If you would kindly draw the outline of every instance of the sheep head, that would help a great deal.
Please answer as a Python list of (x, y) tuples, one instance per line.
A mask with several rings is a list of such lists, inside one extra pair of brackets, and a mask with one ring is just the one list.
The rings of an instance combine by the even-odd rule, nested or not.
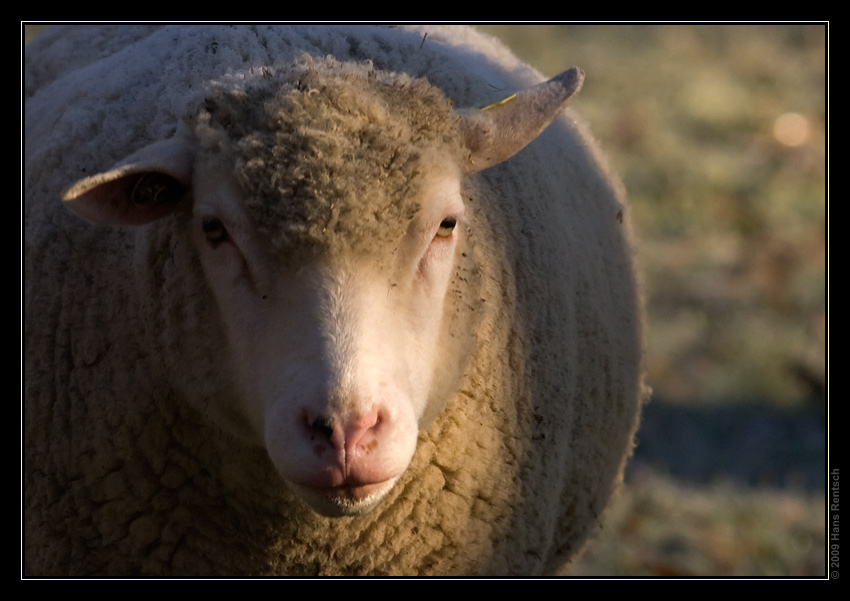
[(463, 336), (451, 330), (449, 291), (467, 227), (461, 177), (505, 160), (529, 143), (550, 123), (583, 81), (577, 68), (487, 109), (454, 110), (441, 92), (425, 81), (344, 63), (306, 60), (284, 76), (263, 77), (243, 83), (212, 83), (206, 106), (179, 126), (174, 136), (145, 147), (106, 172), (80, 181), (64, 192), (64, 201), (79, 215), (96, 222), (140, 226), (175, 212), (200, 262), (226, 332), (243, 410), (276, 468), (295, 493), (325, 516), (361, 514), (374, 508), (406, 470), (415, 450), (419, 431), (434, 418), (454, 390), (464, 358), (445, 348)]

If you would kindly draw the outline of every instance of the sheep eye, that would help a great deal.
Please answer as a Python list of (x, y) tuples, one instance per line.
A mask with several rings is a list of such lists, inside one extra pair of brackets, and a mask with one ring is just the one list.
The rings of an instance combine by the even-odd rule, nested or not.
[(456, 217), (447, 217), (441, 222), (436, 234), (437, 236), (442, 237), (447, 237), (451, 235), (456, 225), (457, 221)]
[(209, 243), (214, 247), (229, 240), (229, 235), (226, 229), (220, 219), (212, 217), (205, 217), (202, 221), (202, 229)]

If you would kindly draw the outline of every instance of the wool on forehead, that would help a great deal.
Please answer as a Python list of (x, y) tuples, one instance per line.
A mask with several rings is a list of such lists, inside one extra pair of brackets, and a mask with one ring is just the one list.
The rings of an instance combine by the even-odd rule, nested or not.
[(376, 70), (368, 63), (342, 63), (332, 59), (304, 59), (284, 74), (257, 68), (253, 78), (213, 84), (197, 128), (202, 149), (221, 155), (232, 168), (249, 217), (277, 250), (367, 251), (398, 240), (419, 208), (417, 200), (425, 176), (439, 164), (458, 164), (462, 147), (449, 100), (426, 80)]

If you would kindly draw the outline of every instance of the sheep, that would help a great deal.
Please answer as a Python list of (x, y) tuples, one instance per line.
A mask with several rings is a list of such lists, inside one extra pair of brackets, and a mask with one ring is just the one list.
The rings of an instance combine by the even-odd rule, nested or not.
[(209, 26), (70, 27), (47, 31), (27, 48), (25, 70), (24, 573), (32, 576), (65, 575), (527, 575), (564, 573), (596, 529), (632, 448), (642, 400), (642, 320), (624, 192), (577, 115), (563, 106), (582, 84), (583, 73), (574, 68), (547, 82), (495, 40), (466, 27), (296, 26)]

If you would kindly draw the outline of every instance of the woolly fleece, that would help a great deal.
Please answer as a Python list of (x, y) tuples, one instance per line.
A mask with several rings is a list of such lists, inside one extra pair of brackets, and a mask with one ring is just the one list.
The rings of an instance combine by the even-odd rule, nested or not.
[[(278, 88), (310, 124), (314, 104), (354, 103), (365, 135), (381, 140), (391, 135), (454, 154), (452, 128), (427, 132), (386, 130), (377, 123), (418, 123), (418, 103), (438, 123), (446, 123), (446, 98), (457, 107), (486, 105), (543, 79), (497, 42), (466, 27), (161, 26), (80, 27), (49, 29), (25, 49), (25, 253), (24, 572), (29, 575), (529, 575), (562, 572), (594, 531), (631, 451), (643, 390), (641, 376), (642, 324), (623, 192), (577, 116), (569, 109), (531, 145), (510, 160), (464, 179), (465, 231), (446, 305), (446, 367), (460, 371), (432, 424), (420, 433), (417, 450), (404, 476), (376, 510), (359, 517), (327, 518), (317, 515), (287, 490), (239, 409), (239, 392), (231, 380), (222, 325), (185, 229), (185, 210), (141, 228), (88, 225), (61, 206), (61, 191), (81, 178), (103, 171), (145, 144), (173, 135), (175, 124), (192, 118), (226, 140), (226, 150), (244, 164), (246, 201), (259, 224), (272, 212), (283, 227), (264, 233), (272, 245), (321, 245), (351, 226), (346, 208), (362, 190), (345, 185), (338, 191), (353, 198), (337, 208), (314, 204), (336, 171), (311, 175), (316, 188), (294, 186), (287, 178), (297, 171), (268, 157), (270, 135), (261, 125), (273, 115), (258, 108), (251, 122), (223, 116), (239, 103), (241, 85), (276, 92), (263, 81), (299, 81), (280, 74), (307, 68), (311, 61), (332, 62), (356, 81), (378, 81), (348, 98), (297, 93), (298, 86)], [(282, 168), (279, 197), (295, 199), (308, 211), (295, 219), (285, 203), (257, 204), (249, 173), (259, 159)], [(394, 197), (412, 182), (406, 177), (381, 183), (387, 204), (374, 218), (394, 222), (415, 208)], [(396, 172), (370, 160), (365, 167), (364, 187)], [(416, 172), (427, 152), (397, 158)], [(326, 168), (348, 173), (352, 164), (328, 162)], [(409, 80), (403, 96), (388, 93)]]

